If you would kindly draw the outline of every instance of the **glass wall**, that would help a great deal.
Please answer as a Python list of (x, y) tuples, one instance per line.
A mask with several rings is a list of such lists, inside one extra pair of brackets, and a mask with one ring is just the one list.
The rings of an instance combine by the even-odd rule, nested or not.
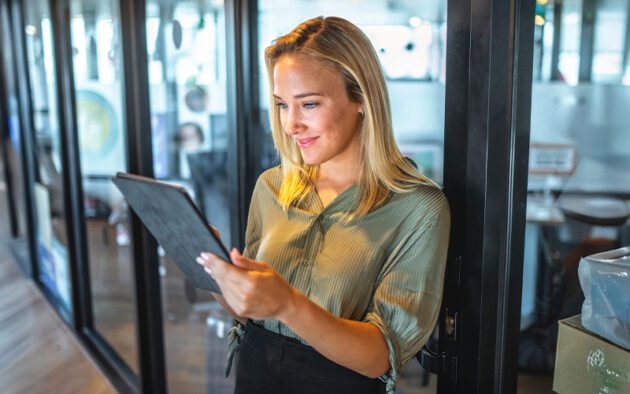
[(62, 181), (61, 144), (57, 118), (58, 114), (56, 95), (55, 67), (53, 56), (52, 34), (49, 1), (39, 0), (30, 7), (24, 7), (25, 31), (25, 42), (27, 55), (34, 128), (33, 133), (36, 166), (34, 188), (34, 195), (37, 226), (37, 245), (39, 257), (39, 275), (42, 282), (58, 300), (68, 313), (71, 309), (71, 286), (68, 262), (66, 218), (64, 207), (64, 193)]
[[(551, 73), (543, 70), (541, 79), (534, 82), (532, 90), (531, 137), (521, 321), (519, 364), (522, 371), (521, 379), (536, 382), (540, 390), (551, 391), (558, 320), (581, 313), (583, 295), (578, 279), (577, 269), (582, 257), (630, 244), (630, 233), (627, 220), (630, 215), (630, 118), (627, 110), (630, 106), (630, 82), (622, 58), (627, 55), (628, 41), (629, 1), (596, 1), (592, 59), (585, 59), (589, 51), (582, 50), (582, 1), (538, 1), (543, 17), (536, 29), (546, 31), (536, 53), (544, 58), (543, 67), (551, 68), (551, 47), (559, 45), (561, 78), (550, 80)], [(591, 82), (578, 82), (578, 72), (581, 62), (592, 60)]]
[[(265, 135), (260, 167), (264, 169), (275, 165), (277, 160), (268, 123), (269, 99), (269, 89), (264, 61), (264, 49), (276, 38), (287, 33), (300, 22), (322, 15), (329, 15), (333, 9), (335, 15), (347, 19), (359, 26), (369, 37), (379, 56), (386, 78), (391, 100), (394, 132), (401, 151), (416, 162), (423, 173), (439, 183), (443, 181), (443, 164), (446, 33), (446, 0), (420, 2), (403, 0), (391, 1), (370, 0), (364, 1), (307, 0), (291, 1), (260, 0), (259, 4), (258, 31), (258, 48), (260, 100), (262, 109), (260, 131)], [(419, 393), (435, 391), (436, 377), (430, 379), (416, 360), (411, 360), (403, 370), (398, 384), (397, 393)]]
[[(6, 239), (10, 237), (11, 231), (10, 214), (8, 200), (8, 189), (5, 172), (6, 168), (5, 163), (5, 154), (3, 148), (2, 150), (3, 144), (2, 138), (0, 135), (0, 216), (3, 218), (0, 222), (0, 239)], [(2, 129), (0, 126), (0, 132)]]
[[(226, 245), (231, 246), (228, 201), (227, 157), (226, 86), (226, 39), (224, 6), (222, 1), (170, 1), (147, 1), (147, 42), (154, 167), (155, 178), (184, 186), (212, 225), (218, 229)], [(173, 393), (182, 392), (233, 393), (233, 380), (224, 378), (227, 344), (226, 335), (232, 321), (209, 294), (196, 289), (187, 281), (174, 263), (160, 248), (160, 268), (168, 390)]]
[(122, 196), (109, 179), (119, 171), (126, 171), (125, 149), (126, 145), (124, 124), (122, 56), (118, 1), (104, 1), (100, 2), (73, 0), (71, 4), (71, 38), (81, 174), (84, 200), (83, 205), (88, 253), (94, 327), (123, 358), (134, 371), (138, 372), (134, 280), (130, 246), (128, 209)]
[[(12, 22), (9, 16), (9, 7), (5, 4), (0, 4), (0, 26), (2, 30), (0, 38), (0, 47), (3, 48), (1, 58), (4, 75), (0, 76), (3, 80), (4, 90), (0, 96), (5, 101), (1, 103), (6, 111), (6, 118), (2, 130), (5, 135), (1, 135), (7, 167), (5, 174), (10, 178), (10, 187), (7, 194), (11, 192), (10, 198), (13, 202), (13, 208), (17, 221), (15, 231), (12, 235), (20, 246), (13, 250), (19, 253), (27, 253), (27, 208), (25, 194), (25, 188), (29, 186), (24, 181), (25, 172), (23, 166), (22, 148), (23, 144), (19, 102), (17, 80), (15, 65), (15, 52), (11, 50), (14, 44), (12, 38)], [(25, 255), (17, 261), (23, 265), (24, 272), (31, 272), (25, 265), (29, 260), (29, 256)]]

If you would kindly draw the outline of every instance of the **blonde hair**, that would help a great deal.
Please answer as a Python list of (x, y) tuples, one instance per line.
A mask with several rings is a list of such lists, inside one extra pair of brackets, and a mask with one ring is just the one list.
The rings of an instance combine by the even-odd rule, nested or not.
[[(386, 202), (391, 192), (403, 193), (415, 190), (418, 186), (428, 184), (435, 185), (431, 180), (420, 173), (401, 153), (396, 144), (392, 129), (389, 97), (386, 84), (378, 58), (367, 36), (356, 26), (347, 20), (336, 17), (318, 17), (303, 22), (287, 34), (278, 38), (265, 50), (265, 56), (271, 95), (274, 90), (273, 72), (277, 61), (284, 55), (300, 55), (332, 66), (341, 73), (348, 96), (352, 102), (362, 103), (364, 113), (360, 131), (362, 168), (357, 185), (357, 205), (350, 217), (363, 216), (376, 209)], [(284, 208), (300, 203), (314, 185), (319, 166), (306, 164), (295, 141), (284, 132), (280, 119), (279, 107), (271, 106), (270, 119), (273, 139), (281, 159), (283, 178), (279, 198)], [(272, 95), (270, 102), (275, 102)]]

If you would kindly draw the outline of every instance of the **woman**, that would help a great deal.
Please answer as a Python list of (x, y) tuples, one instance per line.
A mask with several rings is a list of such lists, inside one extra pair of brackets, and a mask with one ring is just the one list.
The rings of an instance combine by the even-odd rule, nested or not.
[(236, 393), (392, 393), (400, 368), (418, 352), (432, 332), (439, 312), (450, 223), (449, 207), (440, 189), (420, 173), (403, 157), (394, 142), (387, 89), (377, 57), (367, 37), (355, 26), (342, 18), (320, 17), (306, 21), (268, 47), (265, 56), (274, 107), (270, 114), (274, 141), (281, 158), (281, 165), (265, 172), (259, 177), (251, 201), (244, 254), (232, 250), (233, 266), (206, 252), (196, 259), (217, 282), (223, 293), (216, 298), (239, 322), (231, 332), (231, 350), (239, 349), (236, 376)]

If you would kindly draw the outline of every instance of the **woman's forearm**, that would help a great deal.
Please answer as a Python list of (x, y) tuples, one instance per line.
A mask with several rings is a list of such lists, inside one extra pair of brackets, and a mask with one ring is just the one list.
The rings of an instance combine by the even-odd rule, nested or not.
[(387, 372), (389, 368), (389, 351), (383, 335), (379, 329), (373, 324), (348, 320), (337, 317), (313, 302), (297, 291), (280, 318), (283, 323), (320, 353), (331, 360), (339, 364), (371, 378), (376, 378)]

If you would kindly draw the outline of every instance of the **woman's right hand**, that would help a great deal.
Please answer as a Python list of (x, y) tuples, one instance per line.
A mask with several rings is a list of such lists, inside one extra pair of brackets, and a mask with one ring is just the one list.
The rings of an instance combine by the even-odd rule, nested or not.
[(237, 315), (230, 307), (225, 300), (223, 296), (217, 293), (211, 292), (212, 295), (215, 299), (232, 318), (238, 321), (244, 325), (246, 325), (248, 319), (244, 317), (240, 316)]

